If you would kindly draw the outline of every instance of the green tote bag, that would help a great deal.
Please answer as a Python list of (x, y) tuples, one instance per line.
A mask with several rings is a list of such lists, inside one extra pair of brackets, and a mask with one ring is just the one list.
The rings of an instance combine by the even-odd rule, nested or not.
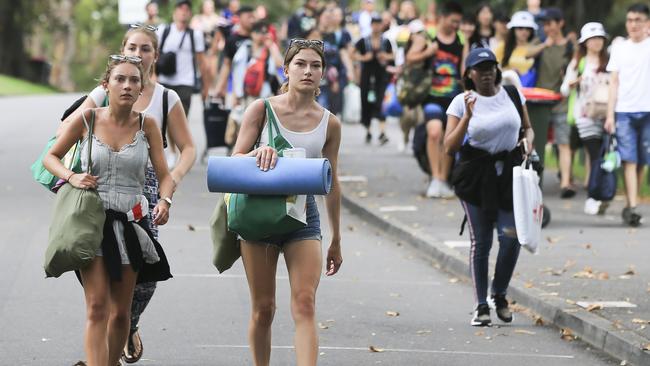
[[(103, 228), (105, 220), (105, 211), (100, 197), (97, 191), (77, 188), (68, 183), (59, 189), (54, 205), (53, 218), (49, 230), (49, 242), (46, 250), (44, 268), (47, 277), (58, 277), (65, 272), (81, 269), (90, 263), (101, 244), (103, 237)], [(92, 109), (88, 135), (88, 166), (87, 173), (91, 174), (91, 165), (92, 135), (94, 126), (95, 112)]]
[[(234, 193), (225, 195), (227, 210), (228, 229), (238, 234), (245, 240), (255, 241), (278, 235), (286, 234), (306, 226), (306, 222), (301, 221), (300, 215), (294, 214), (295, 210), (296, 196), (276, 195), (254, 195)], [(284, 150), (293, 147), (281, 134), (268, 100), (265, 100), (266, 113), (268, 122), (268, 135), (269, 145), (278, 151), (278, 156), (282, 156)], [(305, 211), (303, 207), (299, 209)]]
[(218, 271), (222, 273), (231, 267), (234, 263), (241, 255), (238, 239), (236, 234), (228, 230), (227, 221), (227, 213), (226, 204), (223, 197), (220, 196), (216, 207), (210, 219), (211, 236), (213, 244), (213, 264)]

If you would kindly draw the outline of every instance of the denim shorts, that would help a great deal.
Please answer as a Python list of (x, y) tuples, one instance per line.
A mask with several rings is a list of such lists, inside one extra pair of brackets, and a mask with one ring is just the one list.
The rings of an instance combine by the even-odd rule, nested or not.
[(565, 112), (563, 113), (553, 113), (551, 119), (552, 117), (552, 123), (554, 130), (554, 140), (556, 144), (561, 145), (570, 145), (571, 130), (571, 126), (567, 123), (567, 113)]
[(642, 165), (647, 165), (650, 161), (650, 112), (618, 112), (615, 114), (616, 122), (616, 130), (617, 148), (622, 161), (634, 163)]
[(286, 245), (292, 242), (308, 240), (314, 240), (321, 241), (322, 239), (320, 224), (320, 218), (318, 209), (314, 195), (308, 195), (306, 202), (306, 214), (307, 224), (306, 226), (292, 232), (280, 235), (272, 236), (268, 238), (253, 242), (257, 244), (269, 244), (280, 248), (280, 251)]

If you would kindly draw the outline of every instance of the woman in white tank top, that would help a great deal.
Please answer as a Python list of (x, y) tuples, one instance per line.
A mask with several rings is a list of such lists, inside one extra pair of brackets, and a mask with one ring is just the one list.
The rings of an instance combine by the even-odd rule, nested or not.
[[(318, 339), (315, 318), (315, 297), (322, 269), (322, 257), (320, 227), (318, 212), (314, 199), (311, 195), (307, 201), (307, 226), (289, 234), (267, 240), (262, 243), (242, 241), (241, 252), (251, 294), (252, 310), (249, 328), (249, 340), (255, 366), (269, 366), (271, 343), (271, 325), (275, 310), (275, 278), (278, 258), (281, 250), (284, 254), (290, 279), (291, 293), (291, 308), (296, 330), (295, 341), (297, 365), (316, 365), (318, 353)], [(269, 99), (271, 110), (278, 122), (282, 136), (295, 147), (305, 148), (308, 158), (327, 157), (332, 165), (333, 180), (331, 192), (326, 197), (332, 239), (326, 259), (326, 276), (334, 275), (340, 268), (342, 261), (340, 242), (340, 188), (337, 176), (337, 163), (341, 134), (341, 122), (315, 101), (325, 65), (322, 41), (292, 40), (285, 55), (284, 72), (288, 80), (282, 87), (283, 94)], [(277, 152), (267, 144), (265, 104), (263, 100), (257, 100), (249, 106), (243, 116), (241, 129), (232, 156), (255, 156), (261, 170), (266, 171), (274, 168), (277, 160)], [(259, 135), (260, 147), (253, 149)]]

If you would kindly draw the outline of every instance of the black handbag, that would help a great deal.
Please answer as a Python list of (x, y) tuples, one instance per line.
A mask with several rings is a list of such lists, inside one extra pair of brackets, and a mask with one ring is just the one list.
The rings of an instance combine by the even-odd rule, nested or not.
[[(160, 52), (160, 56), (156, 62), (156, 73), (159, 75), (171, 76), (176, 74), (177, 68), (176, 52), (173, 51), (169, 52), (162, 52), (164, 45), (169, 34), (171, 29), (171, 25), (167, 25), (163, 33), (161, 41), (159, 48)], [(182, 47), (186, 34), (192, 30), (189, 27), (183, 35), (180, 43), (178, 47), (179, 51)], [(192, 52), (194, 52), (194, 48), (192, 46)], [(191, 39), (193, 41), (192, 35), (190, 35)]]
[(207, 142), (207, 148), (219, 147), (223, 147), (227, 146), (225, 139), (225, 134), (230, 110), (226, 109), (221, 100), (211, 100), (206, 102), (204, 110), (204, 125)]

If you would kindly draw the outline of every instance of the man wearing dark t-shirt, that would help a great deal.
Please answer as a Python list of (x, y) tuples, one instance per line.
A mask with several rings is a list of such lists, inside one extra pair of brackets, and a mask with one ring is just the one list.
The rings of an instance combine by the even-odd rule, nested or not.
[(239, 47), (244, 41), (250, 39), (251, 30), (255, 21), (254, 12), (253, 8), (249, 6), (243, 6), (238, 10), (239, 23), (236, 31), (234, 31), (228, 38), (223, 53), (223, 58), (221, 62), (218, 79), (216, 87), (216, 93), (218, 97), (225, 98), (227, 91), (227, 87), (231, 72), (233, 58)]
[(425, 29), (426, 34), (420, 33), (412, 38), (412, 42), (406, 56), (406, 63), (412, 63), (423, 62), (433, 69), (433, 75), (430, 94), (423, 104), (423, 108), (426, 122), (426, 149), (431, 175), (431, 181), (426, 193), (427, 197), (444, 198), (454, 197), (453, 191), (447, 181), (453, 159), (442, 151), (442, 144), (446, 122), (446, 110), (453, 99), (462, 89), (460, 81), (462, 77), (462, 62), (466, 51), (463, 43), (459, 36), (458, 31), (463, 14), (462, 8), (457, 2), (450, 1), (441, 5), (436, 28)]
[(319, 0), (305, 0), (304, 5), (294, 13), (288, 21), (287, 26), (287, 39), (289, 40), (295, 38), (303, 38), (306, 33), (316, 27), (318, 22), (317, 21), (316, 15), (319, 5)]

